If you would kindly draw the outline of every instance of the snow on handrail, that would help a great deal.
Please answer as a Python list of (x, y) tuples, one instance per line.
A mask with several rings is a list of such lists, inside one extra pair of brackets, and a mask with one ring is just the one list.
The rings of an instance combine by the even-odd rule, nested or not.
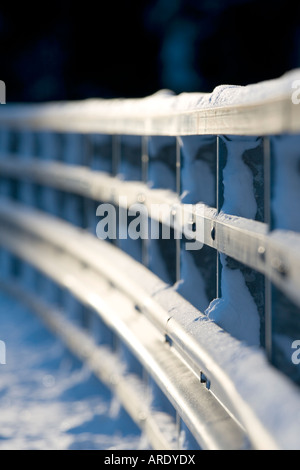
[[(202, 204), (192, 205), (184, 205), (175, 193), (170, 191), (149, 189), (146, 184), (139, 182), (123, 181), (105, 173), (74, 165), (70, 166), (57, 162), (48, 162), (37, 159), (17, 159), (11, 154), (7, 158), (0, 158), (0, 172), (3, 176), (41, 184), (67, 192), (80, 195), (98, 201), (116, 203), (126, 203), (126, 209), (140, 200), (143, 194), (143, 205), (150, 210), (152, 204), (160, 204), (168, 206), (170, 215), (174, 207), (181, 207), (191, 215), (199, 226), (203, 226), (203, 230), (199, 234), (198, 241), (214, 248), (220, 252), (224, 253), (268, 276), (274, 283), (291, 297), (300, 306), (300, 235), (282, 230), (269, 232), (265, 223), (217, 213), (213, 208), (206, 207)], [(153, 212), (152, 216), (160, 216), (157, 221), (172, 224), (173, 220), (168, 214), (157, 213)], [(284, 263), (288, 275), (283, 277), (277, 267), (280, 260)], [(215, 234), (214, 240), (211, 235), (213, 225)]]
[[(291, 355), (292, 340), (299, 338), (300, 220), (298, 216), (300, 117), (299, 98), (300, 70), (294, 70), (277, 79), (244, 87), (222, 85), (209, 94), (193, 93), (176, 96), (167, 89), (144, 99), (91, 100), (42, 104), (11, 104), (0, 107), (0, 158), (1, 192), (10, 199), (0, 200), (0, 217), (3, 228), (0, 234), (0, 243), (28, 262), (30, 253), (37, 266), (83, 302), (95, 308), (95, 294), (87, 285), (85, 291), (80, 289), (81, 273), (77, 280), (57, 268), (56, 257), (49, 257), (49, 250), (59, 250), (61, 258), (69, 256), (69, 263), (81, 263), (85, 271), (91, 269), (105, 280), (117, 297), (127, 298), (142, 320), (155, 328), (181, 361), (206, 389), (239, 424), (253, 448), (300, 448), (296, 423), (300, 419), (299, 396), (299, 373)], [(131, 204), (141, 203), (156, 221), (174, 228), (176, 211), (186, 212), (190, 224), (202, 229), (194, 235), (204, 250), (187, 253), (180, 241), (169, 239), (161, 245), (155, 239), (141, 240), (139, 246), (116, 241), (121, 250), (95, 237), (96, 202), (127, 210)], [(174, 383), (168, 388), (155, 372), (154, 359), (160, 360), (153, 350), (147, 357), (159, 385), (186, 420), (187, 424), (204, 447), (226, 446), (218, 432), (205, 434), (211, 418), (202, 427), (200, 418), (195, 425), (187, 395), (181, 397)], [(126, 343), (123, 330), (111, 322), (110, 313), (104, 318)], [(163, 204), (166, 218), (160, 213), (152, 215), (150, 208), (156, 204)], [(136, 339), (129, 333), (127, 344), (135, 351)], [(136, 358), (145, 364), (145, 357), (138, 353)], [(67, 219), (70, 223), (59, 221), (56, 217)], [(29, 209), (28, 205), (43, 210)]]
[(74, 102), (56, 102), (45, 104), (10, 104), (0, 108), (0, 124), (16, 128), (47, 129), (72, 132), (147, 135), (188, 135), (211, 134), (267, 135), (288, 132), (296, 132), (300, 130), (300, 114), (297, 85), (300, 78), (300, 68), (285, 74), (279, 78), (245, 86), (223, 85), (216, 87), (212, 93), (183, 93), (177, 96), (168, 90), (163, 90), (149, 97), (136, 99), (91, 99)]
[[(1, 245), (24, 261), (29, 263), (66, 290), (70, 292), (81, 302), (96, 312), (107, 325), (124, 342), (159, 385), (200, 444), (204, 449), (225, 449), (244, 448), (250, 445), (242, 429), (206, 388), (200, 382), (200, 371), (196, 374), (171, 350), (163, 335), (148, 318), (137, 311), (136, 304), (142, 309), (141, 300), (145, 302), (149, 295), (143, 287), (127, 279), (128, 273), (137, 268), (132, 260), (127, 260), (128, 268), (126, 274), (114, 272), (115, 276), (103, 269), (96, 270), (91, 261), (100, 255), (92, 247), (88, 246), (89, 237), (79, 233), (71, 225), (48, 219), (41, 214), (27, 211), (29, 225), (22, 223), (20, 214), (20, 225), (15, 223), (18, 218), (8, 220), (4, 216), (0, 239)], [(143, 428), (147, 426), (147, 433), (162, 446), (163, 436), (155, 436), (153, 430), (155, 414), (151, 419), (151, 405), (145, 399), (145, 389), (139, 398), (136, 392), (137, 401), (132, 401), (132, 394), (123, 392), (120, 396), (118, 375), (124, 376), (121, 365), (116, 369), (102, 365), (103, 358), (93, 357), (97, 349), (89, 345), (93, 339), (77, 341), (78, 334), (71, 321), (51, 314), (46, 315), (46, 321), (75, 351), (78, 346), (81, 358), (95, 369), (115, 391), (134, 420)], [(23, 299), (30, 298), (36, 299), (41, 304), (47, 305), (44, 299), (40, 299), (38, 294), (26, 293), (26, 289), (20, 284)], [(121, 264), (123, 254), (112, 251), (108, 254)], [(38, 230), (39, 223), (36, 217), (43, 216), (45, 232)], [(11, 290), (10, 284), (14, 287), (15, 281), (0, 280), (0, 286), (5, 285)], [(69, 243), (79, 257), (72, 251), (64, 250)], [(166, 311), (155, 302), (156, 308), (167, 315)], [(125, 281), (128, 287), (133, 286), (129, 293), (123, 285)], [(104, 268), (108, 261), (101, 256)], [(112, 280), (116, 285), (116, 289), (111, 287)], [(72, 244), (68, 235), (74, 236)], [(122, 382), (126, 387), (126, 377)], [(132, 299), (134, 290), (136, 299)], [(105, 254), (106, 246), (101, 251)], [(80, 244), (84, 249), (79, 251)], [(34, 236), (35, 243), (31, 243)]]
[[(130, 257), (113, 246), (95, 239), (92, 235), (83, 232), (62, 221), (3, 199), (0, 206), (3, 229), (0, 235), (1, 244), (27, 260), (41, 266), (46, 265), (49, 273), (56, 279), (62, 277), (75, 294), (82, 295), (86, 292), (85, 285), (80, 289), (81, 280), (73, 281), (63, 273), (63, 269), (57, 269), (59, 261), (53, 263), (54, 255), (40, 254), (38, 239), (44, 244), (55, 247), (73, 260), (77, 259), (115, 285), (117, 289), (131, 299), (148, 318), (154, 320), (152, 325), (157, 326), (157, 311), (161, 316), (160, 329), (172, 342), (182, 358), (193, 368), (196, 376), (200, 377), (202, 371), (209, 382), (209, 390), (242, 425), (254, 448), (299, 448), (298, 435), (296, 431), (300, 406), (298, 389), (268, 365), (262, 350), (251, 348), (232, 338), (171, 289), (167, 289), (163, 282)], [(123, 327), (118, 331), (133, 346), (134, 342)], [(110, 315), (108, 320), (113, 328), (119, 328)], [(70, 272), (74, 271), (74, 279), (78, 279), (73, 264)], [(282, 406), (283, 400), (288, 400), (287, 406)], [(262, 391), (264, 395), (263, 406), (261, 399)], [(32, 244), (32, 236), (36, 244)]]

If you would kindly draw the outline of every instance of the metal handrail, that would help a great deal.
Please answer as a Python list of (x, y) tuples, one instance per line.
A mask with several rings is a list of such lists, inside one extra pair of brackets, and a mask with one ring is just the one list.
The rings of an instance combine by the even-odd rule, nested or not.
[[(220, 86), (210, 94), (184, 94), (176, 96), (166, 90), (145, 99), (125, 100), (91, 100), (31, 105), (5, 105), (0, 108), (0, 125), (4, 139), (17, 133), (32, 136), (41, 131), (77, 134), (101, 134), (111, 136), (111, 175), (79, 165), (54, 162), (55, 155), (47, 162), (34, 158), (33, 139), (24, 155), (11, 153), (10, 145), (3, 145), (0, 157), (0, 175), (10, 180), (36, 184), (94, 201), (108, 202), (126, 209), (132, 204), (141, 203), (149, 210), (153, 204), (164, 204), (164, 213), (148, 213), (159, 222), (183, 231), (183, 226), (175, 226), (174, 211), (184, 212), (191, 221), (202, 229), (194, 234), (199, 242), (263, 275), (265, 286), (264, 311), (266, 352), (257, 347), (252, 347), (232, 337), (181, 296), (174, 288), (115, 246), (101, 241), (87, 232), (63, 221), (7, 199), (0, 199), (0, 244), (18, 257), (34, 266), (99, 314), (104, 322), (120, 337), (154, 379), (203, 448), (227, 448), (284, 449), (300, 447), (297, 425), (300, 418), (299, 388), (269, 364), (266, 356), (272, 354), (271, 282), (299, 308), (300, 302), (300, 236), (298, 232), (276, 229), (271, 220), (271, 159), (279, 156), (270, 150), (279, 134), (300, 134), (300, 109), (292, 100), (294, 86), (300, 76), (300, 70), (294, 70), (277, 79), (245, 87)], [(222, 213), (222, 180), (228, 152), (235, 148), (236, 141), (227, 136), (255, 136), (248, 145), (242, 145), (242, 153), (254, 149), (259, 135), (261, 152), (258, 172), (264, 175), (264, 189), (260, 188), (259, 203), (264, 212), (259, 221)], [(184, 205), (181, 200), (181, 147), (185, 137), (213, 135), (216, 144), (216, 208), (202, 203)], [(13, 281), (2, 280), (1, 285), (28, 304), (48, 322), (57, 333), (97, 371), (96, 350), (74, 325), (67, 330), (57, 311)], [(148, 141), (163, 136), (172, 138), (172, 189), (152, 189), (147, 183)], [(120, 164), (120, 140), (127, 134), (140, 137), (139, 163), (145, 163), (138, 181), (125, 181), (117, 177)], [(137, 414), (126, 397), (131, 393), (120, 370), (120, 387), (114, 390), (135, 421), (147, 432), (154, 447), (175, 447), (160, 433), (156, 436), (156, 418), (145, 419), (143, 412)], [(220, 295), (220, 277), (221, 263), (219, 257), (215, 277), (216, 297)], [(176, 280), (180, 281), (180, 249), (176, 244)], [(99, 376), (109, 384), (108, 371), (99, 366)], [(89, 165), (89, 151), (77, 163)], [(104, 296), (96, 294), (101, 285)], [(87, 347), (80, 348), (80, 338)], [(149, 330), (149, 338), (143, 333)]]
[[(162, 212), (153, 212), (152, 217), (159, 216), (158, 221), (174, 227), (174, 219), (171, 215), (174, 209), (185, 211), (203, 229), (195, 234), (195, 239), (241, 262), (266, 275), (271, 280), (297, 304), (300, 305), (300, 235), (283, 230), (269, 232), (266, 224), (248, 219), (221, 214), (217, 214), (216, 209), (208, 207), (200, 203), (192, 205), (182, 203), (177, 195), (171, 191), (150, 189), (145, 183), (139, 182), (124, 181), (99, 171), (91, 170), (86, 167), (75, 165), (67, 165), (62, 163), (42, 161), (36, 158), (21, 159), (10, 154), (0, 159), (0, 172), (3, 176), (36, 183), (89, 198), (96, 201), (109, 202), (119, 205), (126, 203), (123, 208), (129, 208), (131, 204), (143, 202), (151, 217), (151, 205), (160, 204), (169, 208)], [(283, 265), (287, 275), (283, 276), (281, 271)], [(177, 230), (183, 230), (182, 226), (176, 225)]]
[[(111, 287), (111, 277), (102, 277), (90, 263), (90, 257), (98, 254), (87, 247), (86, 238), (81, 236), (70, 226), (69, 230), (77, 240), (75, 247), (83, 237), (85, 248), (78, 258), (65, 249), (69, 239), (65, 236), (62, 242), (65, 246), (57, 244), (49, 237), (40, 238), (40, 234), (34, 230), (35, 222), (30, 231), (18, 224), (14, 225), (10, 222), (7, 226), (3, 217), (3, 226), (0, 236), (1, 245), (42, 272), (70, 292), (84, 304), (98, 313), (105, 322), (133, 352), (136, 357), (159, 385), (190, 429), (203, 449), (245, 448), (246, 440), (243, 431), (214, 397), (200, 382), (200, 374), (196, 375), (172, 350), (165, 340), (165, 336), (155, 328), (146, 316), (136, 310), (136, 305), (128, 295), (120, 289), (116, 278), (116, 288)], [(81, 343), (81, 334), (79, 340), (73, 335), (75, 327), (70, 327), (70, 321), (54, 315), (51, 310), (46, 319), (65, 341), (72, 344), (76, 353), (77, 346), (88, 365), (92, 358), (93, 367), (100, 372), (104, 367), (107, 384), (112, 380), (114, 385), (119, 382), (116, 379), (119, 371), (103, 365), (103, 360), (97, 362), (93, 357), (96, 353), (95, 346), (90, 345), (86, 348), (87, 339)], [(145, 407), (144, 413), (138, 412), (143, 410), (141, 396), (137, 403), (133, 402), (131, 393), (122, 394), (122, 401), (125, 408), (139, 425), (145, 426), (145, 415), (151, 415), (150, 410)], [(62, 235), (60, 223), (50, 219), (52, 230)], [(33, 213), (31, 218), (28, 213), (30, 226), (38, 214)], [(42, 222), (46, 230), (50, 229), (44, 216)], [(158, 439), (156, 435), (156, 440), (161, 449), (163, 438)], [(36, 295), (28, 294), (35, 302)], [(22, 296), (27, 299), (23, 286)], [(36, 299), (42, 306), (45, 301)], [(134, 283), (136, 289), (141, 288)], [(32, 243), (33, 236), (36, 242)], [(155, 433), (151, 431), (150, 437)], [(207, 421), (209, 415), (211, 420)]]
[[(54, 218), (16, 204), (3, 200), (0, 206), (0, 215), (4, 228), (0, 235), (1, 243), (20, 255), (27, 255), (32, 262), (31, 254), (37, 250), (37, 239), (59, 248), (61, 252), (71, 255), (71, 259), (77, 259), (97, 272), (130, 298), (155, 326), (160, 325), (161, 332), (169, 337), (184, 361), (194, 366), (194, 377), (203, 373), (210, 383), (210, 391), (226, 409), (236, 417), (244, 428), (251, 443), (256, 448), (284, 448), (299, 445), (296, 430), (300, 409), (298, 389), (290, 383), (274, 369), (269, 366), (261, 350), (248, 347), (226, 334), (215, 324), (204, 317), (194, 325), (200, 313), (171, 289), (164, 289), (163, 296), (158, 294), (164, 284), (157, 277), (117, 248), (94, 238), (93, 236)], [(260, 407), (261, 380), (265, 382), (264, 393), (268, 393), (268, 405), (266, 409)], [(274, 423), (268, 422), (268, 406), (272, 406), (273, 411), (277, 416), (276, 421), (281, 423), (280, 428), (274, 427)], [(282, 400), (288, 400), (292, 410), (293, 421), (288, 410), (281, 407)], [(35, 238), (34, 248), (31, 242), (25, 244), (24, 237), (20, 240), (22, 232), (30, 235), (29, 239)], [(59, 276), (57, 266), (52, 257), (51, 272), (53, 276)], [(78, 283), (74, 284), (74, 293), (78, 291)], [(163, 318), (158, 318), (157, 312), (163, 313)], [(8, 231), (5, 237), (5, 227), (7, 223)], [(129, 278), (128, 273), (134, 273), (133, 278)], [(290, 431), (295, 425), (295, 435)], [(168, 303), (168, 310), (163, 306)], [(288, 444), (285, 440), (289, 435)], [(97, 263), (100, 258), (103, 263)], [(43, 259), (37, 255), (37, 259)]]
[(177, 96), (168, 91), (162, 91), (150, 97), (137, 99), (90, 99), (73, 103), (63, 102), (31, 105), (17, 104), (1, 107), (0, 124), (11, 128), (40, 130), (49, 129), (65, 132), (93, 133), (147, 135), (171, 135), (175, 136), (207, 134), (266, 135), (289, 132), (296, 132), (300, 130), (300, 109), (292, 103), (293, 85), (300, 78), (300, 70), (296, 69), (285, 74), (280, 78), (242, 87), (226, 86), (218, 87), (211, 93), (187, 93)]

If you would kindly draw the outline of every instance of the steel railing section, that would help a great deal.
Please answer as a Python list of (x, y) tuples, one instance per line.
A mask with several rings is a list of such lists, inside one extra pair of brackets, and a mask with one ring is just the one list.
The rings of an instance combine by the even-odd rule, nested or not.
[[(41, 161), (36, 159), (21, 160), (12, 155), (8, 155), (5, 159), (0, 157), (0, 173), (4, 176), (36, 183), (98, 201), (113, 203), (119, 205), (123, 203), (123, 208), (127, 209), (133, 204), (142, 202), (148, 210), (149, 214), (152, 205), (157, 204), (164, 206), (164, 210), (153, 214), (159, 223), (170, 224), (174, 229), (174, 217), (170, 216), (176, 210), (188, 214), (181, 219), (192, 219), (199, 227), (203, 225), (203, 229), (194, 235), (196, 240), (217, 250), (264, 274), (293, 299), (295, 303), (300, 304), (300, 234), (284, 230), (278, 230), (269, 232), (267, 224), (226, 214), (218, 214), (216, 209), (199, 204), (191, 205), (182, 203), (177, 194), (170, 191), (150, 189), (145, 183), (122, 181), (105, 173), (94, 171), (84, 167), (59, 163)], [(176, 225), (177, 229), (183, 231), (183, 226)]]
[[(157, 393), (161, 390), (175, 409), (175, 419), (190, 430), (202, 448), (299, 448), (297, 425), (300, 417), (299, 392), (300, 375), (297, 365), (291, 363), (291, 340), (300, 337), (300, 255), (299, 178), (300, 110), (297, 99), (300, 70), (294, 70), (277, 79), (249, 86), (219, 86), (210, 94), (193, 93), (176, 96), (167, 89), (144, 99), (91, 100), (30, 105), (5, 105), (0, 109), (0, 194), (1, 244), (13, 254), (1, 251), (4, 276), (1, 285), (32, 306), (73, 349), (86, 358), (105, 383), (110, 383), (109, 368), (97, 369), (98, 346), (91, 343), (92, 329), (88, 336), (61, 317), (53, 304), (53, 283), (68, 290), (66, 311), (78, 311), (76, 301), (94, 311), (143, 367)], [(163, 241), (145, 237), (138, 240), (120, 238), (109, 243), (96, 238), (97, 206), (109, 203), (119, 213), (128, 214), (131, 206), (138, 204), (146, 220), (171, 229), (176, 236)], [(126, 373), (120, 367), (115, 391), (135, 421), (146, 431), (153, 447), (179, 448), (179, 423), (170, 440), (160, 431), (151, 407), (143, 410), (138, 391), (136, 411), (128, 399), (133, 381), (139, 391), (143, 384), (136, 378), (126, 386)], [(30, 291), (35, 268), (47, 278), (43, 302), (38, 289)], [(201, 249), (189, 252), (184, 247), (187, 221), (192, 239)], [(127, 230), (128, 219), (118, 219), (118, 229)], [(112, 347), (110, 365), (119, 358)], [(24, 262), (14, 263), (13, 255)], [(151, 212), (156, 204), (162, 210)]]
[[(296, 417), (300, 410), (298, 389), (288, 382), (275, 370), (270, 368), (262, 351), (258, 349), (253, 349), (235, 340), (204, 316), (199, 319), (199, 312), (145, 268), (112, 245), (96, 240), (90, 235), (65, 223), (10, 202), (3, 199), (0, 210), (3, 229), (0, 236), (1, 244), (28, 261), (37, 265), (53, 277), (63, 276), (59, 281), (78, 295), (87, 295), (94, 308), (97, 303), (95, 294), (89, 297), (89, 284), (93, 291), (90, 277), (86, 286), (74, 268), (76, 258), (85, 266), (89, 267), (115, 286), (117, 290), (131, 299), (133, 303), (155, 326), (159, 325), (160, 332), (169, 339), (184, 360), (194, 371), (193, 377), (198, 377), (198, 386), (201, 387), (199, 378), (204, 377), (209, 390), (242, 425), (255, 448), (282, 448), (298, 446), (296, 429), (293, 437), (293, 424), (297, 427), (298, 418)], [(68, 275), (64, 276), (63, 265), (69, 265), (63, 260), (53, 263), (54, 256), (51, 249), (49, 255), (39, 253), (39, 240), (46, 251), (51, 246), (70, 257), (71, 268)], [(131, 323), (126, 321), (119, 327), (118, 331), (132, 348), (135, 342), (125, 326)], [(109, 313), (110, 327), (118, 328)], [(194, 401), (189, 414), (194, 415), (196, 409)], [(168, 382), (165, 377), (159, 384), (164, 388)], [(265, 399), (263, 406), (261, 400), (262, 382)], [(289, 407), (282, 407), (282, 402), (288, 398)], [(269, 405), (272, 409), (272, 422), (269, 422), (270, 410)], [(280, 427), (274, 426), (274, 420), (280, 423)], [(102, 305), (105, 298), (100, 295)], [(173, 391), (169, 398), (174, 400)], [(191, 426), (197, 435), (196, 427)], [(142, 353), (140, 360), (145, 361)], [(97, 259), (102, 259), (102, 263), (98, 263)], [(103, 306), (100, 310), (103, 316)]]
[[(63, 316), (61, 310), (55, 308), (26, 290), (20, 283), (0, 279), (0, 288), (16, 298), (38, 315), (41, 319), (67, 346), (74, 355), (84, 362), (101, 382), (108, 386), (119, 400), (128, 413), (146, 435), (152, 448), (161, 450), (178, 449), (177, 427), (166, 413), (156, 413), (151, 407), (150, 400), (145, 400), (147, 393), (146, 384), (134, 374), (124, 370), (124, 366), (116, 352), (106, 346), (97, 344), (85, 331)], [(166, 429), (164, 429), (162, 417), (166, 423)], [(88, 304), (87, 298), (80, 299)], [(212, 446), (217, 444), (212, 440)]]
[(13, 128), (50, 129), (62, 132), (100, 132), (110, 134), (156, 135), (199, 135), (210, 134), (266, 135), (276, 133), (295, 132), (300, 130), (300, 114), (292, 99), (295, 81), (299, 80), (300, 73), (298, 69), (287, 73), (280, 78), (244, 87), (234, 86), (219, 86), (211, 93), (184, 93), (176, 97), (166, 89), (150, 97), (140, 99), (90, 100), (67, 103), (62, 102), (45, 105), (11, 105), (1, 110), (0, 119), (1, 125)]
[[(143, 300), (147, 304), (147, 293), (143, 291), (136, 295), (134, 299), (128, 299), (130, 292), (126, 292), (126, 278), (131, 260), (127, 260), (127, 272), (119, 275), (119, 282), (124, 289), (120, 289), (115, 273), (103, 278), (90, 263), (90, 258), (99, 255), (86, 246), (86, 236), (84, 242), (86, 247), (77, 257), (62, 247), (68, 239), (61, 240), (63, 244), (46, 237), (34, 231), (33, 217), (29, 217), (28, 221), (32, 227), (29, 233), (21, 224), (16, 227), (9, 220), (7, 226), (3, 217), (3, 226), (0, 237), (2, 246), (32, 265), (72, 293), (83, 303), (101, 315), (107, 325), (117, 333), (152, 376), (171, 401), (202, 447), (207, 449), (244, 448), (247, 444), (247, 440), (242, 430), (200, 382), (200, 371), (197, 376), (189, 367), (174, 354), (165, 339), (165, 335), (159, 332), (147, 318), (136, 310), (136, 302)], [(79, 334), (73, 335), (75, 329), (69, 325), (70, 321), (52, 314), (51, 310), (46, 319), (55, 330), (59, 329), (60, 335), (69, 344), (73, 344), (72, 350), (76, 351), (76, 347), (83, 351), (80, 355), (86, 359), (93, 360), (94, 368), (101, 370), (105, 367), (105, 374), (115, 382), (122, 367), (110, 368), (111, 363), (103, 366), (103, 357), (99, 362), (88, 356), (96, 354), (94, 350), (88, 343), (88, 351), (86, 348), (87, 338), (81, 343), (76, 338)], [(128, 392), (122, 402), (138, 424), (144, 426), (146, 420), (145, 416), (151, 416), (151, 408), (143, 410), (143, 414), (138, 413), (146, 393), (135, 403)], [(52, 219), (48, 225), (44, 217), (42, 223), (46, 231), (51, 230), (61, 237), (64, 227), (59, 227)], [(74, 250), (78, 250), (81, 236), (70, 226), (69, 235), (73, 232), (73, 236), (76, 240), (73, 246)], [(132, 283), (131, 294), (133, 298), (133, 288), (141, 290), (137, 283)], [(155, 436), (160, 449), (164, 440)], [(111, 287), (112, 279), (116, 280), (116, 290)], [(149, 436), (156, 435), (152, 430)], [(101, 253), (106, 252), (106, 246)], [(109, 261), (103, 259), (104, 264)], [(137, 303), (141, 310), (142, 305)], [(158, 310), (160, 304), (156, 303)]]

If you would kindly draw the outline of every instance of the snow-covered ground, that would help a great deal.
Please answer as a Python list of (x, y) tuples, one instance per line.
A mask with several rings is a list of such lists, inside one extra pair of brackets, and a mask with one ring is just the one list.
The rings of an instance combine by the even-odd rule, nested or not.
[(138, 429), (108, 390), (75, 358), (66, 350), (63, 344), (50, 333), (36, 317), (12, 299), (0, 292), (0, 340), (6, 343), (6, 364), (0, 364), (0, 450), (24, 450), (110, 449), (135, 450), (148, 448)]

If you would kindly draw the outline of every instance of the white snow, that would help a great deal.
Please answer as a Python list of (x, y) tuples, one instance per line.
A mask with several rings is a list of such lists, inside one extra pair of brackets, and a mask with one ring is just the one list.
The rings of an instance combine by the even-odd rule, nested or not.
[(239, 137), (231, 137), (231, 141), (226, 141), (226, 145), (228, 153), (226, 165), (223, 171), (224, 197), (224, 203), (221, 209), (222, 212), (228, 214), (246, 218), (255, 219), (257, 209), (257, 205), (254, 194), (253, 181), (253, 176), (251, 170), (245, 163), (242, 158), (244, 151), (255, 148), (258, 144), (255, 139), (246, 139)]
[[(99, 112), (106, 112), (109, 118), (111, 114), (119, 113), (130, 116), (134, 115), (139, 116), (142, 114), (154, 115), (172, 112), (178, 112), (189, 111), (202, 108), (205, 109), (216, 107), (239, 106), (249, 104), (254, 104), (262, 101), (271, 100), (280, 97), (292, 96), (293, 89), (292, 84), (300, 78), (300, 69), (296, 69), (288, 72), (278, 78), (257, 83), (241, 86), (233, 84), (223, 84), (217, 87), (210, 93), (183, 93), (176, 95), (170, 90), (161, 90), (153, 95), (144, 98), (132, 99), (120, 99), (106, 100), (90, 99), (85, 101), (85, 111), (92, 114)], [(82, 111), (82, 101), (71, 105), (62, 103), (53, 105), (59, 107), (63, 110), (68, 107), (78, 113), (78, 106), (81, 113)]]
[(213, 300), (205, 312), (210, 319), (214, 321), (226, 331), (241, 341), (245, 341), (248, 345), (255, 346), (259, 346), (260, 342), (260, 321), (256, 305), (246, 285), (242, 272), (238, 269), (234, 270), (230, 269), (226, 266), (226, 259), (225, 255), (220, 255), (222, 267), (221, 282), (222, 293), (221, 298)]
[(192, 204), (203, 202), (208, 205), (214, 207), (215, 203), (216, 186), (215, 181), (215, 175), (207, 161), (210, 157), (213, 163), (215, 155), (203, 155), (206, 159), (197, 158), (197, 154), (206, 152), (205, 147), (213, 142), (214, 137), (208, 136), (189, 136), (180, 138), (182, 155), (181, 176), (181, 190), (187, 192), (182, 197), (182, 202), (187, 204), (191, 203)]
[[(171, 133), (177, 128), (176, 116), (186, 113), (187, 121), (191, 111), (209, 110), (219, 108), (231, 108), (235, 112), (243, 106), (254, 105), (278, 101), (282, 99), (291, 101), (294, 90), (292, 85), (300, 79), (300, 68), (288, 72), (278, 78), (244, 86), (236, 84), (223, 84), (217, 87), (210, 93), (182, 93), (176, 96), (171, 90), (161, 90), (153, 95), (142, 98), (90, 99), (73, 102), (58, 102), (46, 104), (28, 105), (11, 104), (1, 107), (0, 119), (3, 123), (12, 122), (27, 125), (31, 122), (41, 128), (50, 128), (74, 130), (80, 130), (91, 132), (99, 131), (104, 132), (108, 129), (113, 132), (123, 133), (118, 128), (120, 121), (126, 128), (126, 120), (130, 120), (126, 133), (134, 134), (136, 132), (128, 129), (138, 129), (140, 125), (144, 132), (149, 135), (160, 134), (160, 117), (171, 119), (170, 125)], [(172, 123), (171, 117), (175, 117), (175, 129)], [(101, 128), (98, 124), (102, 121)]]
[(139, 431), (125, 413), (118, 402), (111, 394), (90, 372), (65, 350), (63, 345), (46, 330), (36, 317), (8, 297), (0, 293), (0, 339), (6, 343), (7, 357), (7, 365), (0, 365), (0, 450), (62, 450), (73, 449), (77, 450), (100, 449), (138, 449), (145, 448), (146, 444)]

